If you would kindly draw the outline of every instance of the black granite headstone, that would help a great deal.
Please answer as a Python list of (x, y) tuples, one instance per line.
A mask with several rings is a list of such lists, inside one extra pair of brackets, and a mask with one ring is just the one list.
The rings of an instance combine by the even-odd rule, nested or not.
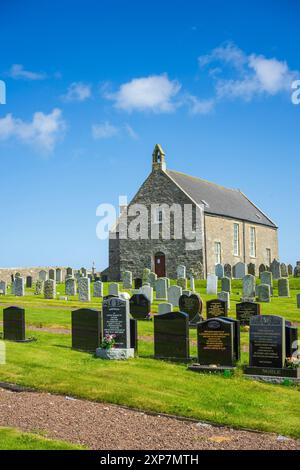
[(124, 300), (120, 298), (116, 297), (105, 297), (103, 301), (103, 337), (107, 335), (115, 335), (115, 348), (130, 349), (130, 327), (129, 304), (128, 300)]
[(142, 287), (143, 283), (142, 279), (140, 278), (135, 278), (134, 281), (134, 288), (136, 289), (140, 289)]
[(273, 315), (259, 315), (251, 318), (250, 323), (250, 367), (256, 367), (283, 368), (285, 363), (286, 348), (285, 347), (285, 320), (281, 317)]
[(221, 317), (226, 317), (227, 315), (228, 309), (227, 302), (224, 301), (219, 299), (212, 299), (214, 300), (207, 301), (206, 306), (207, 319)]
[(298, 328), (292, 326), (291, 322), (287, 321), (286, 322), (285, 332), (286, 346), (286, 357), (288, 358), (293, 357), (293, 355), (298, 349)]
[(185, 360), (189, 359), (189, 318), (187, 314), (182, 312), (171, 312), (154, 316), (154, 354), (156, 358)]
[(190, 324), (192, 324), (197, 325), (195, 324), (202, 320), (201, 316), (203, 304), (201, 299), (199, 295), (197, 294), (185, 295), (187, 294), (182, 294), (179, 299), (179, 310), (184, 313), (188, 314)]
[(237, 320), (239, 320), (241, 325), (248, 325), (250, 324), (250, 320), (252, 316), (260, 315), (260, 304), (252, 302), (242, 302), (237, 304), (236, 305), (236, 314)]
[(91, 352), (96, 350), (100, 346), (101, 342), (101, 312), (93, 309), (82, 308), (72, 312), (72, 348), (78, 350)]
[(148, 298), (143, 294), (134, 294), (130, 299), (130, 313), (132, 317), (138, 320), (142, 320), (149, 319), (150, 315), (151, 304)]
[(236, 361), (239, 361), (241, 356), (241, 346), (240, 337), (240, 324), (239, 320), (236, 320), (229, 317), (223, 317), (224, 320), (228, 321), (233, 323), (234, 327), (233, 334), (234, 332), (234, 341), (233, 339), (234, 347), (234, 352)]
[(197, 329), (198, 358), (199, 364), (204, 365), (227, 366), (232, 368), (235, 364), (234, 331), (234, 324), (226, 319), (220, 318), (212, 318), (198, 324)]
[(25, 309), (17, 307), (12, 306), (3, 309), (3, 336), (4, 340), (19, 341), (25, 341)]
[(136, 353), (138, 350), (138, 339), (137, 324), (137, 320), (133, 318), (130, 318), (130, 348), (133, 348), (135, 351)]
[(31, 288), (32, 286), (32, 276), (27, 276), (26, 279), (26, 288)]

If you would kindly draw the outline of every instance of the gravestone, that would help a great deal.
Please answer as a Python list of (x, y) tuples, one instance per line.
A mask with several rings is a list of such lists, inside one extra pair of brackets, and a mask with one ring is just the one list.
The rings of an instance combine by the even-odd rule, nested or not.
[(90, 300), (90, 279), (87, 277), (80, 277), (78, 280), (78, 293), (79, 301), (85, 302), (89, 302)]
[(32, 276), (27, 276), (26, 279), (26, 288), (32, 288)]
[(215, 295), (217, 294), (218, 284), (218, 277), (214, 274), (208, 274), (207, 279), (207, 287), (206, 291), (208, 295)]
[(218, 278), (219, 279), (223, 278), (224, 276), (224, 268), (222, 264), (216, 264), (215, 267), (215, 274)]
[(119, 298), (125, 299), (126, 300), (130, 300), (130, 296), (131, 297), (129, 293), (127, 292), (120, 292), (119, 294)]
[(170, 312), (160, 315), (154, 315), (154, 354), (156, 358), (163, 359), (189, 360), (189, 320), (188, 315), (182, 312)]
[(184, 278), (186, 278), (186, 267), (183, 265), (179, 265), (177, 268), (177, 279)]
[(270, 302), (271, 297), (270, 286), (267, 284), (261, 284), (257, 286), (257, 297), (259, 302)]
[(288, 275), (291, 276), (293, 275), (293, 267), (290, 263), (288, 266)]
[(250, 325), (250, 367), (273, 368), (283, 368), (285, 364), (285, 320), (281, 317), (273, 315), (259, 315), (251, 318)]
[(189, 296), (193, 293), (189, 290), (183, 290), (182, 292), (182, 296), (183, 295)]
[(249, 263), (248, 266), (248, 274), (255, 276), (256, 274), (256, 267), (254, 263)]
[(137, 290), (141, 288), (143, 284), (142, 279), (140, 278), (135, 278), (134, 281), (134, 288)]
[(298, 293), (297, 296), (297, 308), (300, 308), (300, 293)]
[(108, 291), (109, 295), (111, 295), (118, 296), (119, 294), (119, 287), (118, 283), (110, 283), (109, 286)]
[(230, 308), (230, 296), (229, 292), (222, 291), (218, 293), (218, 299), (226, 302), (227, 306), (227, 312)]
[(25, 310), (22, 308), (12, 306), (3, 309), (3, 336), (4, 340), (19, 341), (25, 341)]
[(146, 268), (145, 267), (143, 271), (142, 278), (143, 284), (149, 282), (149, 275), (151, 271), (149, 270), (151, 269)]
[(103, 283), (99, 280), (100, 281), (95, 281), (93, 284), (93, 297), (98, 298), (104, 297), (103, 296)]
[(207, 301), (206, 306), (207, 319), (219, 317), (227, 317), (227, 313), (228, 309), (227, 304), (225, 301), (217, 299), (212, 299), (214, 300)]
[(300, 276), (300, 265), (296, 264), (298, 265), (294, 268), (294, 277), (299, 278)]
[(187, 314), (189, 318), (189, 321), (190, 325), (196, 325), (196, 323), (203, 320), (201, 315), (202, 313), (203, 304), (201, 299), (199, 295), (194, 293), (188, 296), (184, 294), (181, 295), (179, 299), (179, 310)]
[(80, 270), (80, 272), (82, 276), (83, 277), (87, 277), (87, 272), (86, 268), (82, 267)]
[(6, 295), (7, 290), (7, 286), (5, 281), (0, 281), (0, 294), (2, 295)]
[(133, 349), (137, 354), (138, 350), (138, 337), (137, 320), (133, 318), (130, 318), (129, 323), (130, 321), (130, 349)]
[(195, 281), (194, 277), (191, 276), (190, 279), (190, 290), (193, 292), (195, 292)]
[(155, 273), (151, 272), (150, 272), (148, 277), (148, 281), (150, 285), (153, 289), (154, 291), (155, 289), (156, 282), (157, 278), (157, 275)]
[(232, 276), (232, 266), (228, 263), (224, 265), (224, 277), (230, 278), (231, 280)]
[(14, 281), (13, 288), (13, 292), (15, 296), (23, 296), (25, 295), (25, 291), (24, 278), (17, 276), (16, 276)]
[(209, 319), (197, 325), (198, 360), (200, 365), (235, 367), (234, 335), (234, 324), (226, 319), (220, 318), (215, 318), (213, 319)]
[(66, 271), (66, 275), (69, 276), (73, 277), (74, 276), (73, 269), (71, 267), (67, 267)]
[(128, 357), (132, 357), (132, 351), (130, 343), (130, 324), (129, 301), (125, 300), (115, 297), (110, 298), (105, 298), (103, 302), (103, 338), (107, 335), (115, 335), (115, 346), (113, 346), (117, 349), (128, 350)]
[(45, 280), (46, 282), (48, 275), (47, 277), (47, 272), (45, 270), (41, 270), (40, 272), (39, 270), (39, 280), (44, 282)]
[(130, 271), (125, 271), (123, 274), (123, 288), (126, 289), (131, 289), (132, 287), (132, 272)]
[(248, 301), (246, 300), (250, 300), (250, 301), (255, 299), (255, 287), (256, 285), (254, 276), (250, 274), (247, 275), (243, 277), (243, 300)]
[(15, 283), (14, 282), (14, 274), (11, 274), (11, 284)]
[(153, 301), (153, 288), (149, 285), (143, 285), (141, 289), (140, 288), (140, 292), (146, 296), (149, 300), (152, 305)]
[(290, 297), (289, 280), (286, 278), (280, 278), (278, 281), (278, 296), (281, 297)]
[(173, 285), (168, 288), (168, 302), (172, 304), (174, 307), (178, 307), (179, 305), (179, 299), (182, 294), (182, 288), (179, 286), (177, 286)]
[(285, 333), (286, 353), (286, 357), (289, 358), (294, 357), (295, 353), (297, 353), (298, 349), (298, 328), (296, 327), (292, 326), (291, 322), (287, 321), (285, 323)]
[(229, 317), (223, 317), (223, 319), (233, 324), (233, 338), (234, 354), (234, 358), (237, 363), (240, 360), (241, 356), (241, 350), (240, 331), (240, 321)]
[(50, 269), (48, 275), (50, 280), (55, 280), (55, 271), (54, 269)]
[(275, 259), (271, 262), (270, 268), (271, 273), (272, 271), (273, 279), (278, 280), (281, 276), (281, 272), (280, 263)]
[(68, 296), (75, 296), (77, 293), (77, 289), (76, 282), (75, 278), (69, 277), (67, 277), (65, 281), (65, 294)]
[(57, 268), (55, 272), (55, 279), (57, 284), (61, 284), (63, 281), (62, 270), (61, 268)]
[(131, 297), (130, 302), (130, 313), (132, 317), (138, 320), (147, 320), (151, 317), (150, 316), (151, 305), (149, 300), (145, 295), (141, 294), (135, 294)]
[(54, 280), (50, 279), (49, 279), (44, 282), (44, 298), (47, 299), (55, 299), (56, 297), (56, 283)]
[(167, 313), (173, 312), (173, 305), (170, 303), (162, 303), (158, 305), (158, 313), (159, 315)]
[(266, 284), (270, 286), (270, 292), (272, 295), (273, 289), (273, 278), (272, 273), (268, 271), (265, 271), (260, 274), (261, 285), (262, 284)]
[(164, 278), (159, 278), (156, 282), (156, 299), (162, 299), (166, 300), (167, 298), (167, 280)]
[(247, 274), (247, 266), (246, 264), (242, 262), (239, 262), (235, 265), (234, 270), (234, 277), (237, 279), (243, 279)]
[(83, 308), (76, 310), (72, 311), (72, 348), (75, 349), (89, 352), (93, 352), (100, 346), (101, 342), (101, 312), (93, 309)]
[(231, 279), (227, 277), (223, 277), (221, 280), (221, 290), (225, 292), (231, 293)]
[(250, 302), (242, 302), (237, 304), (236, 305), (236, 316), (237, 320), (239, 320), (241, 325), (249, 325), (250, 321), (253, 316), (260, 315), (260, 306), (258, 303)]
[(262, 263), (259, 267), (259, 274), (261, 274), (261, 273), (266, 271), (266, 266), (263, 264)]
[(280, 268), (281, 273), (281, 277), (288, 277), (288, 268), (286, 264), (285, 263), (281, 263)]
[(187, 279), (185, 278), (178, 278), (177, 281), (177, 285), (181, 287), (183, 290), (187, 290)]
[(40, 280), (37, 280), (35, 284), (35, 290), (34, 294), (37, 295), (41, 295), (43, 293), (44, 287), (44, 282)]

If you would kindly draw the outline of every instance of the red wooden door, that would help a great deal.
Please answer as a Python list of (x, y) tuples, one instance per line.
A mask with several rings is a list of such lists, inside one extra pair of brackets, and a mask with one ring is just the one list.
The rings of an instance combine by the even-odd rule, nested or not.
[(165, 264), (165, 255), (162, 253), (157, 253), (155, 256), (155, 273), (156, 273), (158, 277), (165, 277), (166, 273)]

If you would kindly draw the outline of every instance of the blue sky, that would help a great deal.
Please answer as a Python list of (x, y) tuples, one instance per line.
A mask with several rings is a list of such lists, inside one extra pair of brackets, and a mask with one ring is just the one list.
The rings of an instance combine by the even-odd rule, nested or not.
[(300, 258), (299, 179), (299, 147), (300, 107), (291, 103), (291, 82), (299, 77), (300, 3), (288, 0), (256, 1), (163, 1), (86, 0), (69, 1), (1, 0), (1, 36), (0, 79), (5, 81), (7, 90), (6, 105), (0, 105), (1, 216), (1, 267), (44, 265), (90, 266), (94, 260), (98, 269), (107, 267), (107, 243), (96, 238), (96, 207), (102, 203), (117, 203), (119, 194), (133, 195), (151, 170), (151, 151), (158, 141), (167, 153), (167, 166), (229, 187), (240, 188), (280, 226), (280, 254), (283, 261), (295, 263)]

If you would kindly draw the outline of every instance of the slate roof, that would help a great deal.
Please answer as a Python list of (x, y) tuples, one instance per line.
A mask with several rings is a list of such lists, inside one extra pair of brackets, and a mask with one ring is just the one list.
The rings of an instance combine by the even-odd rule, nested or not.
[(266, 226), (277, 228), (277, 226), (239, 190), (229, 189), (202, 179), (194, 177), (178, 172), (171, 170), (166, 170), (166, 172), (172, 180), (192, 198), (198, 205), (204, 205), (204, 209), (205, 213), (214, 215), (225, 216)]

